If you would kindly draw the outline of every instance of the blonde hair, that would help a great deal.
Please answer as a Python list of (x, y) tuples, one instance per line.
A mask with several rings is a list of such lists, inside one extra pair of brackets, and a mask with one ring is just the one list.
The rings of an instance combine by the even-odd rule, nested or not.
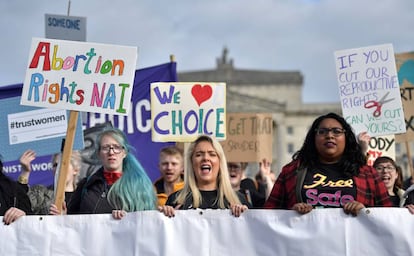
[(189, 146), (185, 161), (186, 162), (184, 174), (184, 187), (179, 193), (175, 201), (179, 205), (185, 203), (187, 197), (191, 195), (192, 199), (192, 204), (193, 208), (197, 208), (201, 205), (202, 201), (202, 197), (199, 189), (197, 186), (196, 180), (192, 163), (192, 159), (194, 152), (196, 146), (201, 142), (205, 141), (211, 143), (213, 147), (217, 153), (219, 158), (219, 162), (220, 166), (219, 171), (217, 178), (217, 189), (218, 193), (217, 204), (220, 209), (228, 208), (225, 203), (227, 202), (231, 205), (236, 204), (240, 204), (240, 201), (236, 193), (233, 189), (230, 182), (229, 174), (227, 166), (227, 161), (222, 147), (220, 143), (216, 140), (206, 135), (201, 135), (193, 142)]
[[(71, 155), (70, 162), (70, 163), (75, 171), (76, 169), (76, 174), (73, 180), (73, 185), (74, 189), (76, 189), (78, 181), (79, 174), (81, 170), (82, 166), (82, 160), (80, 152), (76, 150), (73, 150)], [(54, 161), (60, 162), (62, 154), (61, 153), (57, 153), (53, 155), (52, 159), (52, 163), (56, 162)]]

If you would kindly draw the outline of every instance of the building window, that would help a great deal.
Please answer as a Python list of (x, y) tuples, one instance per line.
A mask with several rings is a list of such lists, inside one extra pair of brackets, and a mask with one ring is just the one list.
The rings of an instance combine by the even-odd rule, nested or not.
[(287, 134), (292, 135), (293, 135), (293, 127), (292, 126), (288, 126), (287, 129)]
[(288, 143), (287, 147), (288, 145), (288, 152), (289, 154), (293, 154), (294, 152), (294, 144), (292, 143)]

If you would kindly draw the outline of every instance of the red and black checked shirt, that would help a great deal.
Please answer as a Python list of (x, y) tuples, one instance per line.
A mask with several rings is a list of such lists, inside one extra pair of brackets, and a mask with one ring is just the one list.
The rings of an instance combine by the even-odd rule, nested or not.
[[(353, 179), (356, 190), (356, 201), (357, 201), (363, 204), (367, 207), (392, 207), (392, 203), (388, 195), (387, 189), (375, 170), (370, 166), (366, 165), (366, 166), (361, 167), (358, 176), (354, 176)], [(299, 163), (298, 161), (292, 161), (292, 162), (283, 167), (281, 172), (277, 179), (269, 197), (264, 206), (265, 209), (290, 209), (298, 202), (296, 195), (297, 171)]]

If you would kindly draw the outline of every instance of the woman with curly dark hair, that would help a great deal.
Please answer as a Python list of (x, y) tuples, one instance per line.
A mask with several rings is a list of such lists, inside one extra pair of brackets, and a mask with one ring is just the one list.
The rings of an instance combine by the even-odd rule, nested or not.
[(281, 173), (277, 179), (270, 195), (264, 206), (268, 209), (293, 209), (302, 214), (310, 212), (314, 208), (323, 208), (332, 207), (343, 208), (346, 213), (356, 216), (360, 210), (366, 207), (392, 206), (385, 186), (375, 170), (366, 164), (366, 159), (351, 127), (344, 118), (334, 113), (319, 116), (313, 123), (300, 150), (293, 155), (293, 160), (283, 168)]

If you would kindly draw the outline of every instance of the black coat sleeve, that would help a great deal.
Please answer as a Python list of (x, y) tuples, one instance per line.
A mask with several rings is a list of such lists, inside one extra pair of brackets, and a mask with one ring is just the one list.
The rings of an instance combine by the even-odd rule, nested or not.
[(410, 192), (409, 192), (407, 196), (407, 198), (405, 204), (405, 205), (414, 204), (414, 190)]
[(87, 178), (83, 178), (78, 184), (76, 189), (71, 197), (69, 202), (66, 202), (67, 206), (67, 213), (70, 214), (75, 214), (79, 213), (81, 201), (86, 188), (85, 187), (87, 182)]
[(23, 211), (28, 215), (32, 214), (32, 210), (30, 201), (28, 196), (25, 190), (21, 185), (5, 176), (3, 174), (0, 178), (0, 196), (2, 197), (1, 201), (6, 205), (1, 205), (2, 211), (1, 209), (2, 215), (11, 207), (15, 207)]
[(30, 200), (24, 188), (16, 182), (15, 183), (14, 185), (16, 189), (16, 195), (15, 193), (16, 199), (16, 203), (15, 207), (19, 209), (24, 211), (27, 215), (29, 215), (33, 214), (31, 205)]
[(176, 200), (178, 193), (178, 191), (175, 192), (169, 196), (168, 197), (167, 201), (165, 205), (172, 206), (172, 207), (176, 207), (176, 203), (174, 201)]
[(241, 192), (237, 191), (236, 192), (236, 193), (241, 203), (242, 204), (247, 206), (248, 208), (252, 208), (252, 204), (249, 202), (248, 201), (245, 196), (245, 194), (244, 196)]

